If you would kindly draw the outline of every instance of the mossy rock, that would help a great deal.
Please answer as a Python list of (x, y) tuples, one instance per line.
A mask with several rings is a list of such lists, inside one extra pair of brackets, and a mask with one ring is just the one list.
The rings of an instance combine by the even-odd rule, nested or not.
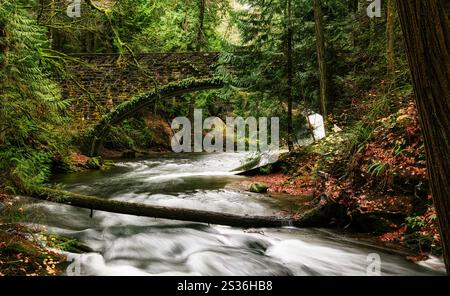
[(261, 160), (261, 157), (260, 156), (253, 158), (249, 159), (245, 160), (247, 161), (239, 167), (233, 170), (234, 171), (248, 171), (253, 169), (258, 166)]
[(102, 158), (100, 157), (93, 157), (89, 159), (86, 164), (86, 167), (89, 169), (97, 170), (102, 168), (103, 162)]
[(249, 191), (255, 193), (267, 193), (269, 188), (268, 185), (267, 185), (263, 183), (254, 183), (250, 185)]

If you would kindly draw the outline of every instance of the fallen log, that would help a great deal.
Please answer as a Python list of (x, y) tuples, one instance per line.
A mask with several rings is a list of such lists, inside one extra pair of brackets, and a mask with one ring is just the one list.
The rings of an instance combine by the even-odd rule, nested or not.
[(105, 199), (89, 196), (48, 188), (40, 188), (32, 192), (31, 196), (38, 199), (77, 207), (114, 213), (165, 219), (194, 222), (248, 228), (271, 228), (289, 226), (299, 227), (320, 226), (324, 221), (320, 210), (314, 210), (299, 219), (286, 218), (273, 216), (259, 216), (239, 215), (190, 209), (162, 207), (164, 206), (149, 205)]
[(110, 200), (52, 189), (46, 188), (42, 188), (31, 193), (32, 197), (47, 201), (59, 203), (83, 208), (114, 213), (165, 219), (196, 222), (223, 225), (252, 228), (253, 227), (278, 227), (290, 225), (291, 221), (290, 219), (275, 217), (245, 216), (197, 210), (178, 208), (172, 208), (160, 206), (140, 204), (136, 203)]

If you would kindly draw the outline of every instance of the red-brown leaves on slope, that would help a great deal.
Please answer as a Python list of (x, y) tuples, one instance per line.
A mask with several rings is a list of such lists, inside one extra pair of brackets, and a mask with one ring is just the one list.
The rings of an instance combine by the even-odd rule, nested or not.
[(380, 241), (385, 242), (401, 242), (404, 240), (404, 236), (406, 232), (406, 226), (403, 226), (392, 232), (383, 234), (384, 235), (379, 236)]
[(269, 186), (268, 192), (275, 193), (285, 193), (290, 195), (301, 196), (312, 196), (314, 189), (314, 181), (311, 176), (307, 176), (292, 178), (285, 174), (277, 173), (278, 174), (273, 174), (253, 177), (252, 180), (256, 182), (261, 182)]
[(426, 165), (424, 157), (424, 150), (423, 139), (420, 130), (417, 112), (414, 104), (411, 102), (408, 106), (400, 110), (395, 114), (380, 120), (381, 125), (376, 131), (375, 136), (373, 141), (367, 145), (362, 153), (359, 157), (361, 165), (362, 171), (369, 175), (376, 175), (369, 169), (375, 164), (383, 165), (385, 169), (375, 178), (371, 178), (367, 176), (369, 182), (379, 183), (383, 178), (386, 184), (385, 189), (390, 189), (395, 184), (392, 184), (394, 175), (397, 180), (403, 180), (407, 182), (411, 180), (426, 181)]

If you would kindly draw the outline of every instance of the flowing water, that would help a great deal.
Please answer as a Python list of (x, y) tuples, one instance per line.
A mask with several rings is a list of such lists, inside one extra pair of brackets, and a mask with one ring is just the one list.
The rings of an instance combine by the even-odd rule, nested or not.
[[(91, 219), (89, 210), (38, 201), (33, 207), (40, 213), (40, 223), (46, 225), (50, 231), (75, 237), (93, 249), (96, 253), (84, 254), (77, 257), (82, 275), (367, 275), (367, 270), (374, 271), (372, 259), (380, 256), (381, 274), (386, 275), (429, 275), (444, 274), (443, 262), (435, 258), (419, 265), (408, 261), (403, 254), (371, 244), (348, 238), (326, 230), (286, 228), (278, 229), (245, 229), (131, 216), (95, 211)], [(118, 162), (115, 167), (108, 170), (61, 176), (54, 181), (67, 190), (117, 200), (172, 207), (179, 207), (237, 214), (262, 215), (272, 215), (286, 206), (267, 196), (241, 192), (226, 186), (241, 179), (229, 171), (241, 164), (243, 154), (166, 154), (140, 160)]]

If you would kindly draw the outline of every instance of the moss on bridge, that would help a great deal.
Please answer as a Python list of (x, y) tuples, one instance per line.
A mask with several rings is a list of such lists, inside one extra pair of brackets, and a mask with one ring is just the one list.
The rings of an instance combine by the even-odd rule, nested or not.
[(63, 98), (72, 101), (70, 111), (75, 118), (81, 120), (89, 126), (98, 121), (102, 115), (130, 98), (152, 90), (152, 89), (188, 78), (207, 79), (213, 77), (219, 61), (219, 53), (209, 52), (187, 52), (185, 53), (145, 53), (133, 55), (127, 54), (72, 54), (70, 59), (65, 62), (67, 77), (54, 77), (61, 85)]
[(170, 83), (164, 86), (156, 88), (153, 90), (144, 94), (137, 96), (130, 100), (119, 105), (110, 112), (102, 117), (98, 123), (87, 131), (83, 137), (83, 145), (82, 149), (84, 153), (90, 156), (97, 155), (101, 146), (103, 138), (106, 134), (111, 126), (131, 117), (140, 112), (159, 100), (163, 100), (188, 93), (205, 90), (222, 88), (225, 84), (224, 81), (218, 78), (204, 79), (196, 79), (190, 78), (178, 82)]

